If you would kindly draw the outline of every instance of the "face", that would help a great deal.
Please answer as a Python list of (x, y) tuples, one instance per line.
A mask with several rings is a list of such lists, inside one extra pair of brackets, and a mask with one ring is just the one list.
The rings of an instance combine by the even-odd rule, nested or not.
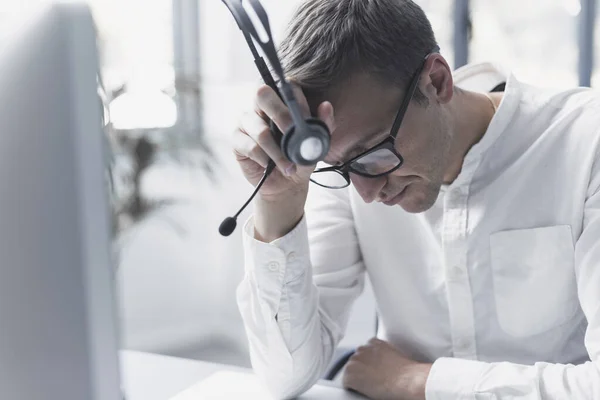
[[(422, 80), (418, 86), (428, 98), (428, 105), (420, 105), (412, 101), (408, 108), (397, 135), (395, 145), (397, 151), (404, 159), (404, 163), (399, 169), (385, 176), (374, 178), (368, 178), (350, 173), (352, 183), (365, 202), (379, 201), (389, 206), (399, 205), (408, 212), (415, 213), (426, 211), (434, 204), (438, 196), (448, 162), (452, 134), (448, 114), (435, 96), (436, 91), (431, 82)], [(331, 137), (331, 147), (325, 162), (334, 165), (346, 161), (384, 140), (389, 134), (402, 100), (403, 93), (399, 89), (384, 85), (366, 75), (357, 75), (348, 80), (339, 91), (332, 96), (335, 119), (335, 127)]]

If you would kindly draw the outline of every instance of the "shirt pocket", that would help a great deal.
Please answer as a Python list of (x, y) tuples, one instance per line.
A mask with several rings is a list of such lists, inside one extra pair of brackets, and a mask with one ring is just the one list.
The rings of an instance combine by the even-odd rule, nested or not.
[(530, 336), (545, 332), (566, 322), (576, 313), (578, 306), (577, 292), (574, 268), (574, 248), (570, 225), (565, 225), (496, 232), (490, 235), (491, 260), (496, 308), (499, 325), (507, 333), (516, 337)]

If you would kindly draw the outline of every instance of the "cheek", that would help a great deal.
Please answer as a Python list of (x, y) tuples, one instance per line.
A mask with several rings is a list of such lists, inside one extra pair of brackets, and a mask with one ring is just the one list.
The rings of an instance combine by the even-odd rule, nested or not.
[(410, 213), (420, 213), (426, 211), (434, 205), (439, 195), (439, 186), (436, 185), (430, 182), (417, 182), (414, 184), (409, 186), (408, 191), (402, 202), (400, 204), (404, 210)]
[(418, 125), (414, 124), (406, 127), (405, 134), (400, 141), (399, 151), (405, 161), (405, 168), (415, 172), (428, 173), (439, 169), (444, 163), (445, 155), (448, 144), (448, 140), (444, 132), (440, 128), (441, 124), (433, 118), (424, 118), (422, 123)]

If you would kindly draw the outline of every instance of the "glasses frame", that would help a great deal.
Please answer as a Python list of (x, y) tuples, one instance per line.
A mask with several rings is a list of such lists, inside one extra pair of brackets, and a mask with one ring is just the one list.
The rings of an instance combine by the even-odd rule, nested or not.
[[(351, 173), (368, 178), (377, 178), (392, 173), (401, 167), (404, 163), (404, 159), (396, 149), (395, 144), (398, 133), (409, 105), (413, 97), (426, 61), (433, 53), (438, 53), (440, 49), (436, 46), (431, 52), (427, 54), (419, 68), (411, 79), (409, 87), (402, 101), (389, 134), (385, 139), (378, 144), (368, 149), (339, 166), (334, 166), (316, 169), (313, 173), (332, 172), (336, 172), (342, 176), (346, 182), (346, 186), (336, 186), (334, 187), (320, 184), (311, 178), (311, 182), (326, 188), (337, 189), (341, 189), (349, 186), (351, 181), (349, 173)], [(382, 149), (389, 150), (397, 157), (399, 161), (398, 165), (386, 172), (374, 175), (364, 173), (353, 168), (351, 164), (355, 162), (359, 159), (369, 154)]]

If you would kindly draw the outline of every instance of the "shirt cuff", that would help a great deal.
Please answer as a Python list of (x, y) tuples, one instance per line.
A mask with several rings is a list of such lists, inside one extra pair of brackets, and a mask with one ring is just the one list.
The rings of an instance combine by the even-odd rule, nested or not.
[(426, 383), (426, 400), (446, 400), (450, 399), (463, 400), (472, 400), (476, 399), (476, 392), (475, 387), (486, 369), (489, 368), (489, 364), (484, 362), (453, 358), (439, 358), (433, 364)]
[(267, 244), (254, 238), (254, 223), (252, 215), (244, 225), (243, 241), (245, 252), (245, 264), (246, 272), (254, 273), (257, 277), (258, 284), (267, 281), (277, 281), (279, 287), (302, 276), (310, 266), (310, 257), (306, 219), (304, 215), (299, 223), (286, 235)]

